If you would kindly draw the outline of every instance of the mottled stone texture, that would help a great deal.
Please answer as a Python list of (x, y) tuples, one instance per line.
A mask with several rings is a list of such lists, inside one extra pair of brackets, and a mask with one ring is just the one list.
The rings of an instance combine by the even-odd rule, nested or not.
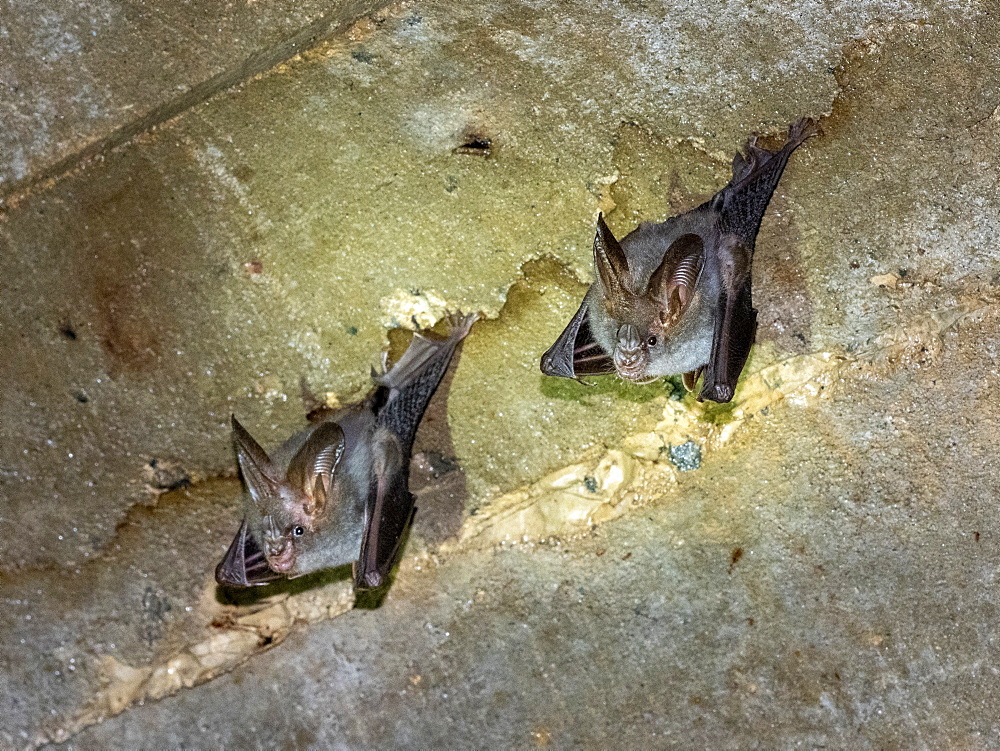
[(257, 73), (294, 54), (383, 3), (372, 0), (278, 0), (223, 3), (201, 0), (181, 2), (134, 2), (130, 0), (3, 0), (0, 4), (0, 150), (0, 198), (78, 165), (82, 155), (93, 155), (179, 113), (227, 87)]
[[(391, 5), (258, 76), (180, 104), (169, 90), (213, 78), (236, 57), (269, 52), (318, 21), (306, 5), (233, 6), (215, 37), (173, 21), (164, 48), (141, 42), (191, 5), (89, 7), (0, 15), (0, 74), (16, 94), (0, 101), (0, 466), (1, 695), (11, 698), (0, 722), (0, 747), (25, 748), (63, 740), (70, 748), (703, 747), (993, 748), (1000, 744), (996, 597), (1000, 314), (1000, 27), (990, 2), (520, 2), (473, 6), (427, 1)], [(349, 611), (343, 571), (236, 600), (215, 590), (210, 574), (235, 528), (238, 490), (227, 426), (231, 411), (268, 445), (300, 425), (312, 396), (344, 400), (362, 391), (384, 348), (400, 352), (406, 336), (385, 330), (449, 308), (483, 312), (416, 445), (417, 524), (388, 598)], [(536, 361), (574, 311), (590, 279), (593, 220), (603, 210), (616, 234), (694, 206), (726, 182), (733, 153), (752, 130), (775, 134), (803, 114), (819, 118), (823, 133), (794, 154), (760, 232), (753, 276), (761, 330), (735, 405), (700, 407), (668, 381), (636, 388), (608, 378), (591, 386), (542, 378)], [(179, 108), (157, 127), (87, 160), (86, 145), (135, 128), (159, 106)], [(515, 527), (528, 541), (498, 547)], [(460, 146), (490, 140), (487, 157)], [(550, 516), (523, 512), (536, 498)]]

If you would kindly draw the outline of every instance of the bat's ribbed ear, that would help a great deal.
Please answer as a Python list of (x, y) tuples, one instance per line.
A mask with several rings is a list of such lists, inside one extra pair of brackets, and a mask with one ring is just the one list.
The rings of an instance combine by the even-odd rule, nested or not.
[(600, 214), (598, 218), (594, 247), (595, 266), (602, 286), (606, 306), (610, 315), (629, 309), (633, 295), (628, 262), (623, 250)]
[(303, 491), (307, 499), (306, 506), (303, 510), (309, 516), (316, 516), (324, 510), (329, 499), (335, 471), (345, 450), (345, 438), (341, 426), (335, 422), (327, 421), (316, 428), (290, 462), (287, 475), (291, 486)]
[(240, 469), (248, 491), (255, 502), (262, 502), (276, 493), (281, 482), (281, 477), (266, 453), (233, 415), (232, 418), (233, 437)]
[(660, 265), (650, 278), (646, 295), (660, 304), (660, 323), (665, 329), (673, 326), (682, 316), (691, 302), (704, 261), (704, 244), (702, 238), (695, 234), (686, 234), (675, 240), (667, 251)]

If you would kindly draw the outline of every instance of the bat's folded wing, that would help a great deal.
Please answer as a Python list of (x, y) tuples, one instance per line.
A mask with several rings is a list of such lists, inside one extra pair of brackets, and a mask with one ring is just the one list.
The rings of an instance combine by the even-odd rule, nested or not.
[(371, 480), (370, 504), (367, 509), (360, 554), (354, 568), (354, 583), (357, 590), (375, 589), (385, 584), (397, 557), (404, 535), (414, 513), (414, 498), (408, 489), (406, 479), (407, 468), (403, 465), (398, 447), (391, 440), (382, 445), (386, 453), (381, 461), (376, 462), (377, 469)]
[(376, 408), (378, 424), (386, 428), (398, 437), (404, 454), (408, 455), (418, 427), (425, 410), (447, 369), (458, 346), (469, 332), (473, 324), (478, 318), (478, 314), (454, 315), (450, 318), (450, 333), (446, 339), (430, 339), (419, 334), (415, 335), (404, 354), (387, 373), (375, 376), (374, 380), (380, 388), (376, 394), (381, 403)]
[(594, 340), (589, 323), (589, 300), (585, 298), (579, 309), (553, 345), (543, 355), (539, 366), (543, 374), (556, 377), (575, 378), (581, 375), (597, 375), (614, 373), (616, 369), (610, 355)]
[(710, 360), (704, 371), (703, 387), (698, 398), (722, 403), (729, 402), (733, 397), (737, 382), (747, 359), (755, 337), (757, 312), (752, 306), (751, 283), (748, 275), (735, 294), (727, 294), (724, 287), (720, 294), (716, 313), (715, 326)]
[(217, 567), (215, 573), (216, 582), (221, 585), (235, 587), (261, 586), (284, 576), (270, 569), (263, 552), (247, 529), (246, 521), (244, 521), (224, 557)]

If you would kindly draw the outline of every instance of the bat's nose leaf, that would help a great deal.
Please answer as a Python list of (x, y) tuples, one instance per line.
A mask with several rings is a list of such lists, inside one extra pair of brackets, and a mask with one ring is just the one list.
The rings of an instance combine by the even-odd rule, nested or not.
[(235, 587), (244, 587), (262, 585), (274, 580), (282, 578), (282, 575), (270, 569), (262, 551), (248, 531), (244, 521), (224, 557), (217, 567), (215, 574), (216, 581), (221, 585)]
[(638, 353), (642, 345), (642, 338), (639, 330), (636, 326), (629, 324), (624, 324), (619, 328), (618, 335), (618, 347), (621, 352), (631, 354)]

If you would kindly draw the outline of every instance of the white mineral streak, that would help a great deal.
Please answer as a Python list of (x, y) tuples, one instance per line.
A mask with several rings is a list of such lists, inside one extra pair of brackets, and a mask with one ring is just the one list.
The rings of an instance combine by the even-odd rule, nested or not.
[(396, 289), (392, 294), (381, 299), (380, 303), (383, 313), (382, 324), (387, 328), (406, 328), (412, 330), (431, 328), (450, 311), (458, 309), (449, 305), (447, 300), (432, 290), (407, 291), (402, 289)]
[[(37, 745), (47, 742), (61, 742), (87, 726), (100, 722), (121, 712), (133, 703), (163, 698), (185, 688), (200, 684), (231, 670), (254, 655), (280, 643), (297, 626), (329, 619), (349, 610), (353, 605), (353, 590), (348, 580), (287, 597), (277, 602), (265, 603), (261, 609), (241, 615), (238, 608), (219, 606), (211, 595), (202, 599), (206, 631), (205, 638), (150, 666), (132, 667), (109, 655), (98, 658), (100, 688), (85, 708), (67, 723), (35, 740)], [(207, 591), (214, 594), (215, 584), (209, 583)]]
[(849, 360), (833, 353), (818, 353), (790, 358), (745, 377), (737, 390), (728, 421), (707, 421), (702, 417), (709, 406), (689, 400), (666, 402), (663, 418), (651, 432), (632, 435), (623, 440), (623, 450), (610, 450), (554, 472), (532, 484), (492, 500), (480, 513), (467, 519), (458, 541), (450, 547), (459, 550), (513, 542), (533, 542), (553, 537), (565, 538), (588, 531), (593, 526), (623, 515), (629, 507), (648, 503), (669, 493), (676, 482), (675, 470), (667, 457), (667, 447), (691, 440), (709, 449), (717, 449), (732, 438), (749, 417), (783, 400), (802, 406), (821, 396), (836, 370)]
[(602, 456), (557, 470), (535, 483), (494, 499), (482, 513), (467, 520), (454, 548), (481, 547), (510, 542), (523, 542), (556, 536), (565, 537), (585, 531), (591, 527), (623, 513), (628, 504), (623, 491), (633, 484), (639, 467), (636, 458), (621, 451), (609, 451)]

